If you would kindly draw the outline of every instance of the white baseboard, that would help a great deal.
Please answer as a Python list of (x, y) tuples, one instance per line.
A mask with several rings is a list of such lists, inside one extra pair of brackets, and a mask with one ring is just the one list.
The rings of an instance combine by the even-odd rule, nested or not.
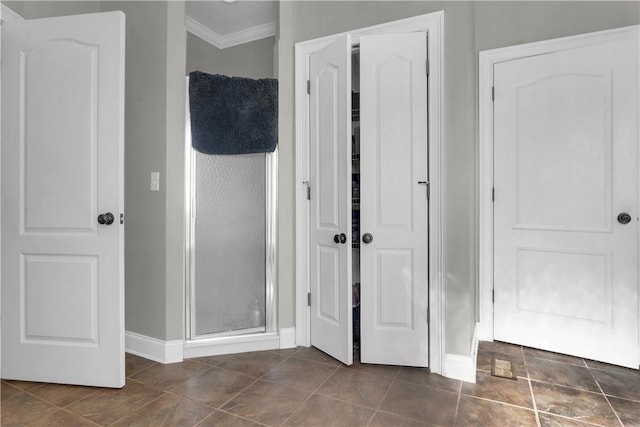
[(125, 346), (126, 352), (154, 361), (165, 364), (180, 362), (187, 358), (258, 351), (292, 348), (296, 348), (295, 335), (295, 328), (286, 328), (277, 333), (263, 333), (215, 338), (206, 340), (186, 341), (179, 340), (165, 341), (132, 332), (125, 332)]
[(201, 340), (188, 341), (184, 343), (184, 358), (204, 357), (209, 356), (240, 353), (256, 351), (272, 350), (280, 348), (280, 338), (278, 333), (263, 333), (224, 337)]
[(476, 322), (472, 339), (470, 355), (445, 354), (443, 376), (450, 378), (472, 383), (476, 383), (476, 372), (478, 343), (479, 343), (478, 334), (479, 324)]
[(131, 332), (125, 331), (125, 348), (126, 352), (164, 364), (183, 362), (183, 340), (165, 341)]
[(288, 349), (296, 347), (296, 331), (295, 326), (291, 328), (284, 328), (280, 330), (280, 349)]

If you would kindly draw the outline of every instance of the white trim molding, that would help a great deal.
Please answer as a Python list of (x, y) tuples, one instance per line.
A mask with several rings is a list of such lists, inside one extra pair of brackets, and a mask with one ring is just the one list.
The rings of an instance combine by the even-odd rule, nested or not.
[(156, 338), (150, 337), (132, 332), (125, 331), (125, 352), (161, 363), (166, 364), (183, 362), (183, 340), (164, 341)]
[(2, 23), (7, 22), (11, 22), (20, 21), (24, 20), (24, 18), (16, 12), (4, 4), (0, 4), (0, 20)]
[(280, 336), (276, 333), (259, 333), (255, 334), (239, 335), (213, 338), (188, 341), (184, 342), (184, 357), (189, 358), (249, 352), (280, 349)]
[(295, 109), (296, 185), (295, 189), (296, 203), (296, 343), (301, 346), (310, 346), (310, 313), (307, 304), (307, 293), (309, 288), (308, 229), (309, 215), (306, 196), (306, 186), (302, 183), (308, 180), (308, 121), (309, 109), (306, 88), (310, 56), (337, 38), (349, 33), (353, 44), (357, 44), (363, 35), (402, 33), (420, 31), (428, 34), (429, 69), (428, 91), (429, 149), (429, 177), (431, 193), (429, 209), (429, 300), (430, 304), (429, 333), (429, 367), (433, 373), (443, 374), (444, 352), (443, 298), (442, 211), (442, 173), (443, 165), (442, 142), (442, 123), (443, 103), (442, 99), (443, 77), (443, 40), (444, 12), (441, 11), (400, 20), (298, 43), (295, 46)]
[(494, 122), (492, 96), (492, 88), (494, 80), (494, 64), (536, 55), (542, 55), (581, 47), (593, 44), (615, 40), (633, 33), (637, 37), (640, 27), (636, 25), (608, 30), (519, 45), (479, 52), (479, 185), (478, 197), (479, 209), (479, 298), (480, 324), (478, 333), (480, 340), (493, 341), (493, 304), (492, 300), (494, 265), (493, 250), (494, 231), (493, 226), (493, 207), (492, 196), (494, 169), (493, 160), (494, 156), (493, 147)]
[(477, 355), (479, 342), (478, 337), (478, 323), (476, 323), (471, 344), (471, 351), (470, 355), (445, 354), (443, 376), (454, 379), (460, 380), (471, 383), (476, 383), (476, 377)]
[(291, 328), (284, 328), (280, 330), (280, 344), (279, 349), (288, 349), (296, 347), (296, 331), (295, 326)]
[(271, 22), (242, 30), (237, 32), (225, 35), (220, 35), (189, 16), (185, 16), (187, 31), (211, 44), (219, 49), (223, 49), (234, 46), (258, 40), (276, 35), (276, 27), (275, 22)]
[(177, 363), (189, 358), (270, 350), (295, 348), (295, 328), (284, 328), (278, 333), (262, 333), (221, 337), (188, 341), (178, 340), (166, 341), (132, 332), (125, 332), (125, 352), (164, 364)]

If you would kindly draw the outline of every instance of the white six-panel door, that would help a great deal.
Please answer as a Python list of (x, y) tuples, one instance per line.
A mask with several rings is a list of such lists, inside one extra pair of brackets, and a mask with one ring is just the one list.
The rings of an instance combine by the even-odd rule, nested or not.
[[(638, 75), (638, 32), (634, 36), (611, 42), (499, 63), (494, 68), (495, 102), (494, 170), (495, 194), (494, 210), (495, 248), (494, 285), (494, 338), (500, 340), (630, 367), (638, 368)], [(629, 223), (618, 215), (629, 213)]]
[[(427, 41), (425, 33), (406, 34), (363, 36), (360, 40), (360, 106), (361, 130), (360, 157), (360, 188), (361, 348), (361, 362), (374, 363), (428, 367), (428, 271), (427, 158), (428, 136), (427, 107)], [(368, 232), (374, 239), (367, 244), (362, 238)]]
[(344, 35), (310, 57), (310, 88), (309, 183), (310, 189), (309, 228), (311, 344), (346, 364), (351, 365), (353, 356), (351, 294), (351, 166), (351, 132), (350, 119), (351, 75), (350, 56), (351, 44), (349, 35)]
[[(2, 32), (2, 377), (12, 379), (116, 387), (124, 386), (124, 267), (123, 228), (119, 219), (124, 207), (124, 15), (119, 12), (4, 23)], [(113, 223), (104, 215), (105, 224), (98, 224), (98, 216), (109, 212), (113, 215)]]

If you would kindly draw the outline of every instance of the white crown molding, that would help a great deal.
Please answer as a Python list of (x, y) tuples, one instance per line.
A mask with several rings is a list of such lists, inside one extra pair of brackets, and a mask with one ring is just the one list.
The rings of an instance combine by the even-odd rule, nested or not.
[(187, 31), (193, 34), (220, 49), (226, 48), (250, 42), (273, 36), (276, 34), (275, 22), (274, 21), (226, 35), (220, 35), (208, 28), (189, 16), (185, 16), (186, 20)]
[(1, 11), (0, 12), (0, 16), (1, 22), (11, 22), (23, 20), (24, 18), (16, 12), (14, 11), (10, 8), (3, 4), (0, 4)]

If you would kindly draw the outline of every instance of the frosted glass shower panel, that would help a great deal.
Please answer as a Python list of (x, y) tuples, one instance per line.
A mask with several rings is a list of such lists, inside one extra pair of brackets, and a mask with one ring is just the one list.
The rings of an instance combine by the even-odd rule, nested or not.
[(196, 214), (194, 235), (195, 251), (194, 288), (195, 328), (196, 335), (203, 335), (265, 327), (265, 253), (266, 249), (265, 220), (265, 154), (227, 156), (209, 155), (195, 152), (195, 208)]

